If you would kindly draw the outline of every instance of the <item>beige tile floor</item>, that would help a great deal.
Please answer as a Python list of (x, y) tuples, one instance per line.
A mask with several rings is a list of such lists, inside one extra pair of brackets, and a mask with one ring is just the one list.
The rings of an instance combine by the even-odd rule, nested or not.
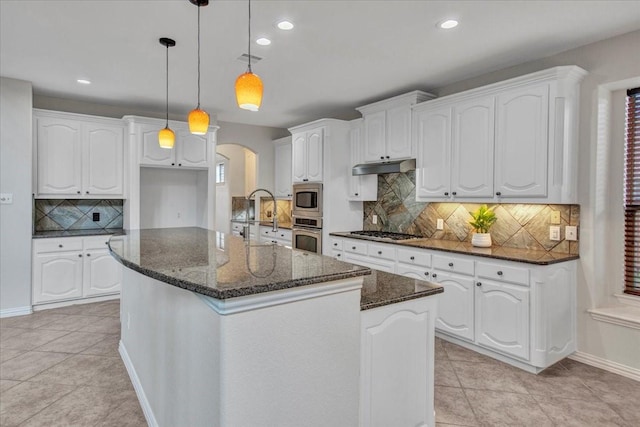
[[(79, 426), (146, 426), (145, 420), (117, 350), (120, 329), (118, 300), (43, 311), (27, 316), (0, 319), (0, 426)], [(437, 426), (640, 426), (640, 383), (620, 376), (567, 359), (536, 376), (438, 339), (436, 345), (435, 401)]]

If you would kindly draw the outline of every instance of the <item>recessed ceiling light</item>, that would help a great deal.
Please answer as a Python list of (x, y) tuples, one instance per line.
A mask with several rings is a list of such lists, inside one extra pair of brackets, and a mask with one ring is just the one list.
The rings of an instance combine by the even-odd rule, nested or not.
[(263, 38), (258, 38), (256, 41), (256, 43), (263, 46), (267, 46), (271, 44), (271, 40), (267, 38), (261, 37)]
[(277, 27), (282, 30), (290, 30), (294, 28), (294, 25), (290, 21), (284, 20), (277, 23)]
[(92, 82), (86, 79), (77, 79), (77, 83), (88, 85)]
[(439, 23), (438, 24), (437, 26), (442, 29), (451, 29), (456, 27), (460, 23), (456, 20), (452, 19), (448, 19)]

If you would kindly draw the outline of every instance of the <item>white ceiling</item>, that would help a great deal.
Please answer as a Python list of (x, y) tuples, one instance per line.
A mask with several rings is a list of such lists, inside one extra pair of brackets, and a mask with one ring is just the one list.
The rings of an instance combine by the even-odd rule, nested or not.
[[(640, 1), (276, 1), (256, 0), (252, 1), (252, 36), (268, 36), (274, 43), (266, 47), (252, 44), (252, 53), (264, 58), (252, 68), (263, 79), (265, 90), (262, 108), (256, 113), (237, 109), (233, 88), (235, 79), (247, 66), (236, 59), (247, 50), (247, 1), (211, 0), (209, 6), (201, 8), (202, 36), (202, 107), (224, 121), (281, 127), (287, 127), (323, 117), (355, 118), (354, 107), (414, 89), (433, 90), (448, 84), (631, 31), (640, 29)], [(160, 37), (173, 37), (178, 45), (170, 50), (170, 112), (184, 115), (196, 105), (196, 30), (197, 8), (186, 0), (44, 0), (0, 0), (0, 75), (32, 81), (35, 94), (115, 105), (138, 110), (163, 113), (165, 98), (165, 48), (157, 42)], [(451, 16), (460, 20), (460, 27), (447, 31), (436, 28), (436, 23)], [(289, 33), (276, 29), (274, 23), (286, 17), (297, 25)], [(75, 82), (79, 78), (87, 78), (94, 82), (86, 87)]]

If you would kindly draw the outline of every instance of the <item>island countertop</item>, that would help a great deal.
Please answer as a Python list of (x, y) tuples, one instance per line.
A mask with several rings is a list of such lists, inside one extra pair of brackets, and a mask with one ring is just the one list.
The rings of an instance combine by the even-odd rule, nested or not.
[(439, 293), (443, 290), (440, 285), (377, 271), (336, 260), (330, 257), (294, 250), (275, 244), (259, 244), (253, 241), (245, 242), (242, 238), (218, 232), (193, 227), (182, 228), (130, 230), (126, 235), (112, 237), (108, 245), (114, 257), (127, 267), (142, 274), (175, 286), (218, 299), (227, 299), (360, 276), (365, 276), (361, 300), (361, 309), (364, 310)]

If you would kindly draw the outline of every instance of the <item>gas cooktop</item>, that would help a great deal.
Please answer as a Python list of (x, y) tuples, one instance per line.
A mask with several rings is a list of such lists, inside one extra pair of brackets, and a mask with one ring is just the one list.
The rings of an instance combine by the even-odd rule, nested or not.
[(391, 232), (379, 231), (353, 231), (349, 233), (351, 234), (368, 237), (376, 239), (399, 240), (420, 239), (424, 237), (415, 235)]

